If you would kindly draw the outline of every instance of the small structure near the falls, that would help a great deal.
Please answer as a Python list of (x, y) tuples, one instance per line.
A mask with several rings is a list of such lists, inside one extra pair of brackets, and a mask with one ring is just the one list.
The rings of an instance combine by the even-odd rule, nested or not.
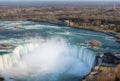
[(102, 45), (102, 43), (96, 40), (92, 40), (91, 42), (90, 40), (90, 44), (94, 47), (98, 47)]

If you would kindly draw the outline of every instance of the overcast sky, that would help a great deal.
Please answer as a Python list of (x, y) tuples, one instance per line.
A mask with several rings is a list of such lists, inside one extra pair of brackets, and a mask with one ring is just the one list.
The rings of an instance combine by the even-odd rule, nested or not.
[(0, 0), (1, 1), (120, 1), (120, 0)]

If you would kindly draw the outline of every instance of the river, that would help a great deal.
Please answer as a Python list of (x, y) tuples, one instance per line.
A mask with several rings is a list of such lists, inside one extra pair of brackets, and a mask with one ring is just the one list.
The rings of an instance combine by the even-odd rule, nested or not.
[[(120, 45), (117, 41), (116, 43), (116, 38), (104, 33), (87, 30), (80, 29), (76, 29), (71, 27), (63, 26), (59, 26), (45, 22), (22, 21), (21, 21), (1, 21), (0, 24), (0, 29), (1, 27), (0, 34), (0, 46), (0, 65), (1, 75), (5, 77), (6, 81), (78, 81), (89, 73), (94, 65), (95, 61), (96, 54), (98, 54), (102, 52), (119, 52)], [(99, 47), (94, 47), (89, 44), (90, 39), (91, 40), (96, 40), (101, 42), (103, 44)]]

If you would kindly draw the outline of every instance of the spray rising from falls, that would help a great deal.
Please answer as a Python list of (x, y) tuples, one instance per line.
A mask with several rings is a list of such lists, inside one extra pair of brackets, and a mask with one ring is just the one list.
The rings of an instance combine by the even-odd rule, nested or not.
[[(88, 74), (93, 66), (94, 65), (95, 55), (92, 51), (89, 50), (82, 47), (77, 46), (73, 46), (67, 43), (64, 39), (60, 38), (57, 38), (53, 39), (47, 39), (43, 41), (39, 40), (39, 39), (36, 41), (30, 41), (32, 42), (28, 44), (24, 44), (17, 47), (14, 50), (11, 54), (3, 55), (0, 56), (0, 69), (5, 76), (9, 76), (13, 78), (16, 81), (18, 81), (18, 79), (24, 81), (68, 81), (74, 79), (73, 81), (78, 81), (74, 78), (77, 77), (82, 77)], [(71, 77), (72, 75), (72, 79)]]

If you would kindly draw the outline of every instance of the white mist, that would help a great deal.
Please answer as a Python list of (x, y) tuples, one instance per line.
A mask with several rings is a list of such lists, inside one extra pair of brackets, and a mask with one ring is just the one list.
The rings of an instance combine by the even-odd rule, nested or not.
[[(26, 44), (19, 46), (14, 50), (12, 55), (6, 55), (4, 60), (6, 60), (8, 58), (9, 61), (5, 63), (4, 67), (2, 65), (2, 64), (4, 61), (1, 62), (1, 66), (3, 67), (1, 70), (4, 77), (5, 76), (13, 78), (14, 81), (52, 81), (76, 81), (76, 79), (72, 79), (78, 77), (76, 78), (82, 77), (88, 74), (93, 66), (94, 64), (95, 57), (94, 53), (86, 49), (81, 47), (73, 46), (69, 45), (63, 38), (53, 38), (44, 40), (41, 38), (33, 40), (28, 44)], [(7, 81), (11, 80), (9, 79), (5, 80)], [(5, 67), (6, 65), (7, 67), (7, 68)], [(72, 76), (72, 78), (71, 78), (70, 77)]]

